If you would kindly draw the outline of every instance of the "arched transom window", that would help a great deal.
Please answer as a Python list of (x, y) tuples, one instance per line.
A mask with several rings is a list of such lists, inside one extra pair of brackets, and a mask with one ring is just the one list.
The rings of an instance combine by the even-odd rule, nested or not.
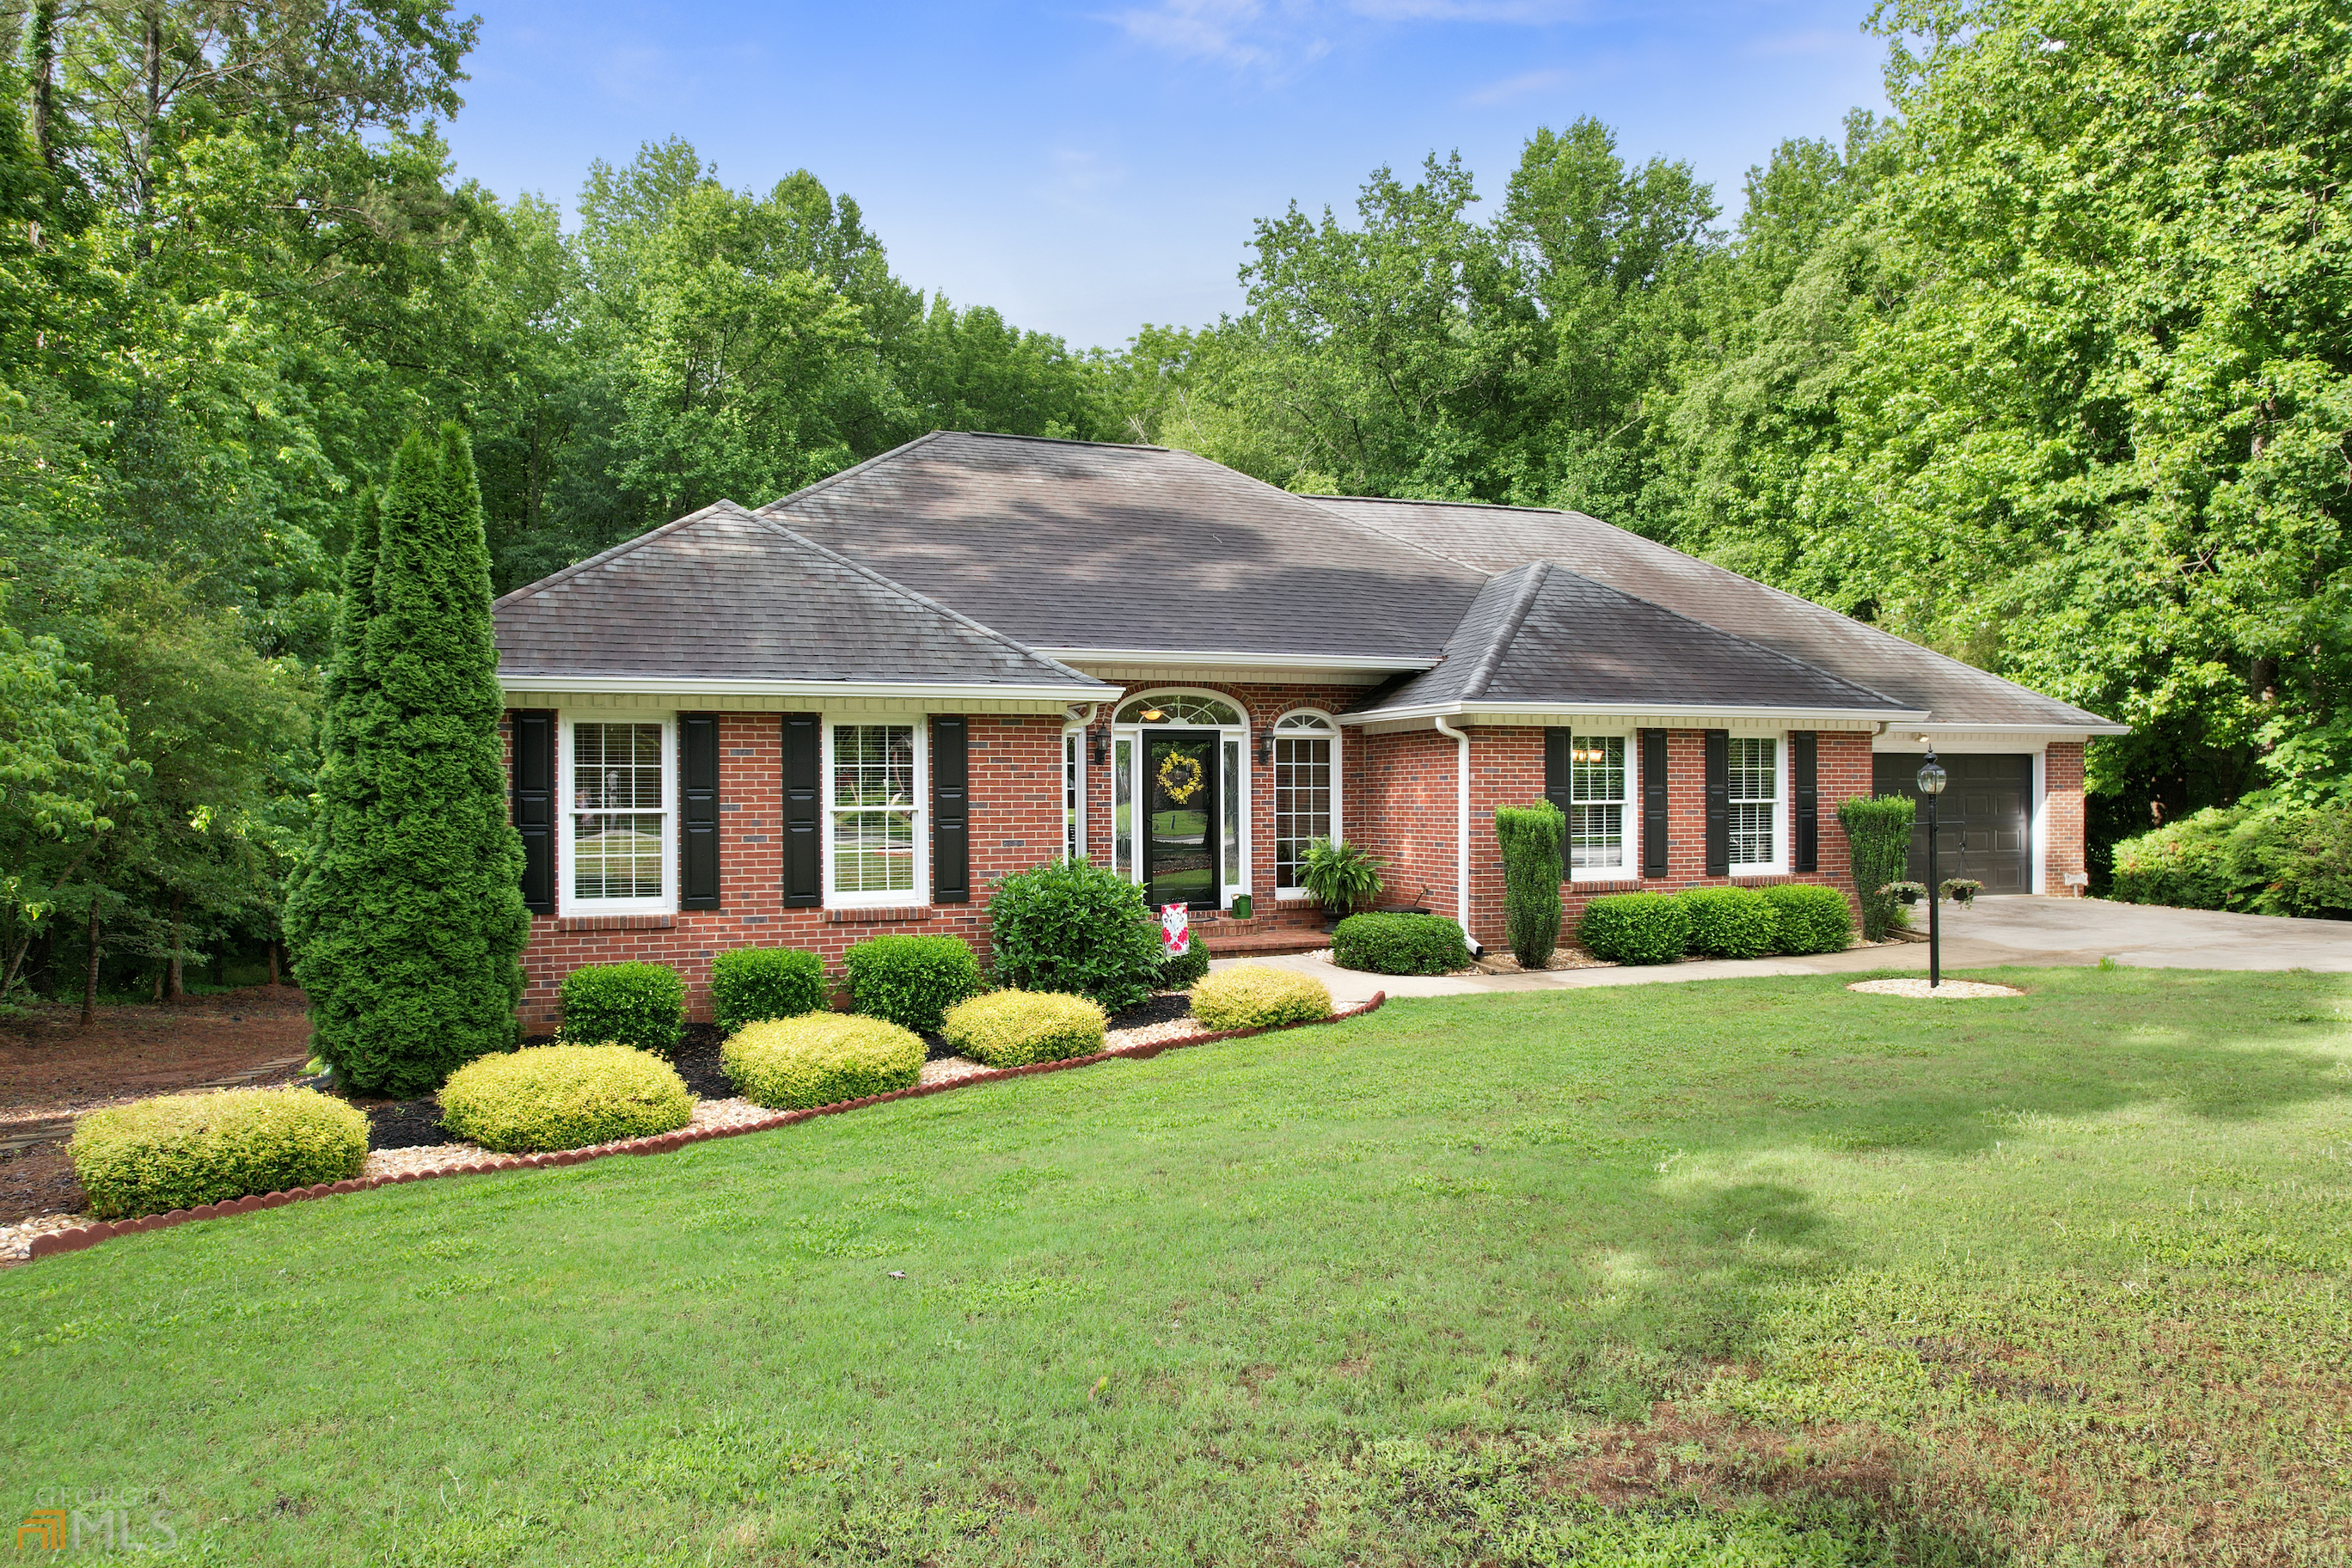
[(1297, 889), (1299, 863), (1308, 845), (1318, 838), (1335, 837), (1339, 830), (1338, 798), (1338, 727), (1326, 713), (1299, 710), (1282, 717), (1274, 727), (1274, 811), (1276, 850), (1275, 881), (1277, 890)]
[(1237, 710), (1230, 704), (1213, 698), (1188, 694), (1163, 694), (1133, 700), (1119, 708), (1116, 721), (1124, 724), (1150, 724), (1237, 726), (1244, 722)]

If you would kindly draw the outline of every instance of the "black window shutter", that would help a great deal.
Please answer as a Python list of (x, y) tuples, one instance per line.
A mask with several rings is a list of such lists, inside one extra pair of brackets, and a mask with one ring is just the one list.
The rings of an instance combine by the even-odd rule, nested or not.
[(1706, 874), (1712, 877), (1728, 875), (1728, 731), (1712, 729), (1705, 732), (1706, 779), (1705, 783)]
[(720, 862), (719, 715), (709, 713), (689, 713), (679, 716), (682, 844), (679, 908), (686, 910), (718, 910), (720, 906)]
[(534, 914), (550, 915), (555, 912), (554, 868), (555, 789), (555, 711), (541, 710), (520, 710), (512, 711), (512, 821), (521, 838), (524, 852), (521, 889), (526, 910)]
[(822, 903), (822, 873), (820, 815), (820, 716), (814, 713), (787, 713), (782, 717), (782, 901), (788, 907), (816, 907)]
[(1650, 729), (1640, 731), (1640, 751), (1642, 876), (1660, 879), (1669, 875), (1668, 732), (1662, 729)]
[[(1546, 799), (1559, 809), (1565, 819), (1572, 816), (1571, 732), (1564, 728), (1546, 729), (1544, 793)], [(1567, 833), (1563, 831), (1561, 845), (1563, 880), (1567, 876), (1569, 849)]]
[(1790, 742), (1793, 816), (1791, 870), (1800, 873), (1818, 872), (1818, 832), (1817, 736), (1812, 731), (1791, 731)]
[(932, 900), (936, 903), (967, 903), (971, 898), (970, 872), (968, 721), (961, 716), (932, 716), (929, 721), (932, 805), (931, 841)]

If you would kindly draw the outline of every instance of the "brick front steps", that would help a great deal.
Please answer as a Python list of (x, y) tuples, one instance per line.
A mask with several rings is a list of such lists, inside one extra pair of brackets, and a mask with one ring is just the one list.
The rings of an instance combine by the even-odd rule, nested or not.
[(1218, 922), (1213, 925), (1193, 927), (1193, 934), (1214, 959), (1297, 953), (1317, 951), (1330, 946), (1330, 936), (1318, 928), (1305, 927), (1252, 929), (1254, 922)]
[[(773, 1112), (757, 1120), (722, 1127), (691, 1129), (583, 1149), (531, 1154), (496, 1155), (447, 1170), (360, 1178), (232, 1200), (123, 1221), (103, 1222), (36, 1237), (30, 1244), (29, 1259), (87, 1249), (110, 1237), (166, 1228), (194, 1220), (206, 1220), (372, 1188), (445, 1177), (576, 1164), (612, 1155), (665, 1153), (695, 1142), (759, 1131), (894, 1100), (923, 1097), (1013, 1078), (1076, 1068), (1113, 1059), (1146, 1059), (1169, 1050), (1276, 1031), (1245, 1028), (1144, 1043), (1065, 1060), (983, 1072), (814, 1109)], [(1378, 992), (1367, 1002), (1313, 1023), (1328, 1023), (1369, 1014), (1383, 1005), (1386, 994)], [(1278, 1028), (1311, 1026), (1302, 1023)]]

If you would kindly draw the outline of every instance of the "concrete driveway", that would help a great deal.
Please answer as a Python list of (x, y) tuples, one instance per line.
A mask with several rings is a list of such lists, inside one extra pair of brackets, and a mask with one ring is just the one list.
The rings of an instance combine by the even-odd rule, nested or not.
[[(1942, 950), (1946, 970), (2025, 965), (2094, 965), (2105, 957), (2133, 967), (2352, 972), (2352, 922), (2164, 909), (2076, 899), (2012, 896), (1984, 899), (1969, 910), (1945, 907)], [(1928, 947), (1919, 942), (1807, 957), (1734, 961), (1698, 960), (1657, 966), (1627, 966), (1518, 974), (1430, 977), (1384, 976), (1343, 970), (1317, 956), (1304, 954), (1213, 963), (1213, 969), (1246, 961), (1309, 973), (1327, 983), (1339, 1005), (1360, 1002), (1381, 990), (1392, 996), (1421, 996), (1675, 982), (1759, 975), (1926, 971)]]

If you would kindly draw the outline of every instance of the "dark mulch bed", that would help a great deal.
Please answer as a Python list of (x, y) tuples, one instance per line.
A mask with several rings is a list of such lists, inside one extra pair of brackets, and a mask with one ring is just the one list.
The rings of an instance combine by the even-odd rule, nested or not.
[[(371, 1151), (431, 1146), (449, 1141), (441, 1127), (439, 1103), (427, 1097), (398, 1102), (354, 1101), (369, 1118)], [(723, 1037), (714, 1024), (688, 1022), (671, 1063), (697, 1098), (717, 1100), (732, 1098), (735, 1092), (719, 1064)], [(1183, 1018), (1190, 1014), (1190, 996), (1182, 992), (1154, 995), (1108, 1019), (1111, 1029), (1138, 1028)], [(926, 1035), (929, 1058), (935, 1059), (954, 1055), (938, 1037)], [(554, 1036), (533, 1036), (520, 1042), (526, 1047), (553, 1044)], [(322, 1079), (305, 1081), (331, 1093), (329, 1084)]]

